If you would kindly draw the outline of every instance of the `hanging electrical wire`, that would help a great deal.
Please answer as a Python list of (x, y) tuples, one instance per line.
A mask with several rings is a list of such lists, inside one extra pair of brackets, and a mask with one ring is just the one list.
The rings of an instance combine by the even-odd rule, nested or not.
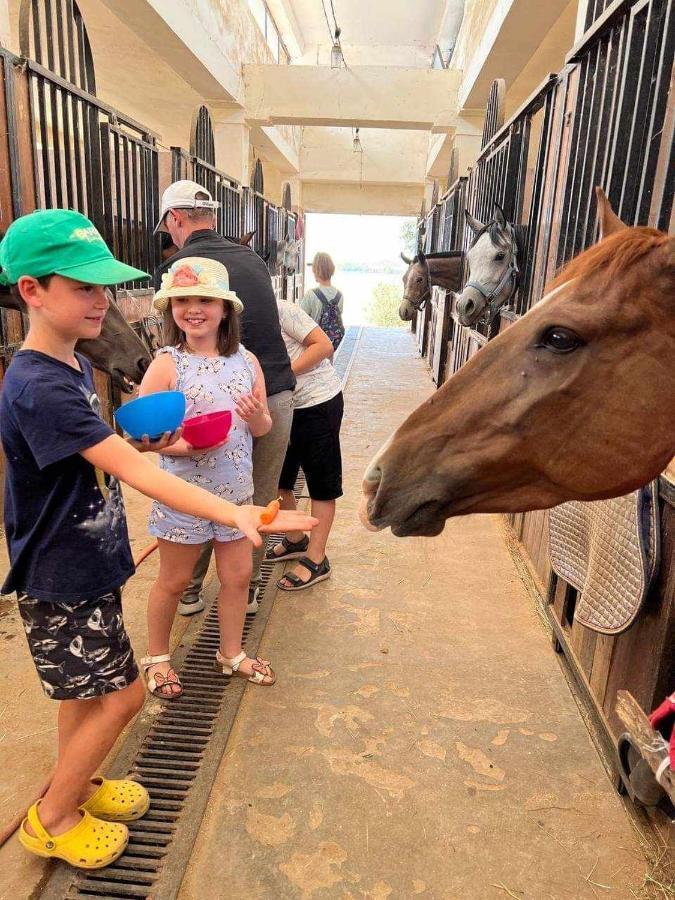
[(332, 42), (334, 35), (334, 30), (331, 26), (329, 21), (328, 14), (325, 3), (325, 0), (321, 0), (321, 3), (329, 34)]
[(333, 0), (329, 0), (334, 25), (332, 28), (329, 18), (325, 0), (321, 0), (322, 7), (327, 26), (332, 44), (331, 55), (331, 66), (334, 68), (340, 68), (343, 64), (345, 68), (349, 68), (346, 61), (340, 39), (341, 35), (341, 29), (338, 25), (333, 4)]
[(333, 0), (329, 0), (334, 24), (336, 32), (338, 29), (339, 31), (337, 21), (334, 8)]

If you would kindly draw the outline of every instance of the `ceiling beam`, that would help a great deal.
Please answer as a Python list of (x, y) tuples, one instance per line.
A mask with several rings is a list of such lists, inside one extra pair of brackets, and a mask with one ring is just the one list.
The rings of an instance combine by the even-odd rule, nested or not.
[(246, 115), (250, 123), (258, 125), (280, 124), (381, 128), (452, 132), (455, 126), (457, 117), (457, 101), (460, 73), (450, 70), (365, 66), (335, 69), (325, 66), (244, 65), (244, 74)]

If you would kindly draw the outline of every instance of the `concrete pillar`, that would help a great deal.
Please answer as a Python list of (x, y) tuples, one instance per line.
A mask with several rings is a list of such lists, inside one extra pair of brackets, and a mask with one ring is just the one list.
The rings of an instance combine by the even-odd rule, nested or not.
[(245, 186), (249, 186), (250, 174), (249, 158), (250, 154), (250, 129), (245, 120), (245, 112), (241, 107), (222, 104), (209, 104), (214, 136), (216, 167), (222, 170)]
[(299, 177), (295, 178), (291, 178), (287, 179), (290, 185), (291, 191), (291, 200), (292, 210), (295, 212), (302, 210), (303, 206), (302, 201), (302, 182)]
[(458, 177), (467, 176), (469, 167), (473, 167), (480, 152), (483, 126), (483, 116), (459, 116), (457, 127), (454, 137), (453, 146), (458, 156)]

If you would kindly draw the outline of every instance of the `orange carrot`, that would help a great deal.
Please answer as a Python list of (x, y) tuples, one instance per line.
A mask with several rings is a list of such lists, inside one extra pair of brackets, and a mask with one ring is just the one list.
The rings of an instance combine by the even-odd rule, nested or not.
[(276, 517), (279, 512), (281, 497), (270, 502), (265, 508), (260, 517), (262, 524), (266, 525), (271, 523)]

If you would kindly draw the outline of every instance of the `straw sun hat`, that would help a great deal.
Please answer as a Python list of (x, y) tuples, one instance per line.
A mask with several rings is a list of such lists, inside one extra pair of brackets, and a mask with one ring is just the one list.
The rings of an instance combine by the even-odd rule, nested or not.
[(235, 292), (229, 289), (229, 277), (227, 269), (221, 262), (201, 257), (187, 257), (175, 261), (162, 277), (160, 289), (155, 293), (153, 304), (156, 309), (162, 312), (166, 310), (172, 297), (197, 296), (219, 298), (229, 302), (237, 313), (243, 312), (243, 304)]

